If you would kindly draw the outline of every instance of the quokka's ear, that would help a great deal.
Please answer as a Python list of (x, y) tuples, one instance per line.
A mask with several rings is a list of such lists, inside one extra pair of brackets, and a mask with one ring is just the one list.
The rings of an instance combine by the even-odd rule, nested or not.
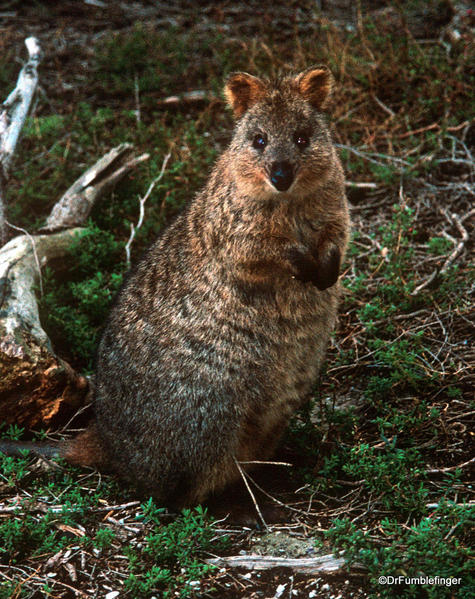
[(328, 68), (324, 66), (313, 66), (299, 74), (295, 79), (298, 91), (313, 107), (322, 110), (326, 108), (330, 99), (334, 80), (332, 75)]
[(228, 103), (233, 110), (235, 117), (239, 117), (264, 96), (266, 91), (266, 87), (262, 80), (247, 73), (243, 72), (235, 72), (230, 75), (226, 81), (224, 89), (224, 93)]

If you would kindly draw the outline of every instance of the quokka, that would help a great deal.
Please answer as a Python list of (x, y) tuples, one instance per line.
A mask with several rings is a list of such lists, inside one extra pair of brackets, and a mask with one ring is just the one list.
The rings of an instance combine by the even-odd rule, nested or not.
[(95, 421), (85, 433), (59, 446), (56, 453), (75, 463), (107, 468), (160, 502), (175, 508), (197, 504), (241, 478), (236, 462), (267, 460), (273, 453), (291, 415), (308, 396), (316, 380), (337, 315), (340, 266), (345, 253), (350, 227), (343, 172), (324, 114), (334, 82), (326, 67), (319, 66), (272, 81), (241, 73), (231, 74), (224, 87), (225, 96), (237, 119), (232, 140), (215, 165), (207, 183), (160, 236), (129, 275), (112, 308), (99, 345), (96, 368)]

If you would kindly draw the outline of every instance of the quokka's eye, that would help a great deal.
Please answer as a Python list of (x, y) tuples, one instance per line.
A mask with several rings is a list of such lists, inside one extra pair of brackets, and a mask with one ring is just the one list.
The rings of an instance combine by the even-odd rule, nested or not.
[(261, 150), (265, 148), (267, 144), (267, 137), (263, 134), (256, 134), (253, 139), (253, 140), (252, 144), (255, 149), (259, 149)]
[(294, 135), (294, 141), (299, 148), (303, 149), (307, 147), (309, 143), (309, 136), (307, 133), (301, 132), (296, 132)]

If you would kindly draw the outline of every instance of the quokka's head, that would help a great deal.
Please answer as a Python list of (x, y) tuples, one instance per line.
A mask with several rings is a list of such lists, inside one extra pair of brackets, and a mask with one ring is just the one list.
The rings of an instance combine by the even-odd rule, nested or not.
[(330, 98), (334, 78), (325, 66), (314, 66), (295, 76), (289, 76), (273, 81), (258, 78), (246, 73), (240, 72), (231, 74), (225, 84), (224, 92), (237, 120), (231, 147), (231, 163), (237, 184), (246, 195), (267, 198), (280, 194), (285, 197), (291, 194), (304, 195), (310, 193), (326, 180), (337, 160), (324, 114)]

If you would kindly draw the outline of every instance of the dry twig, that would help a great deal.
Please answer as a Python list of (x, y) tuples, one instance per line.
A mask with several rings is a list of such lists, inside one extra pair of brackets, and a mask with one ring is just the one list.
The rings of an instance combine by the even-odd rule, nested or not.
[(254, 494), (251, 489), (247, 480), (247, 476), (240, 465), (238, 461), (234, 458), (235, 464), (241, 476), (253, 503), (255, 507), (257, 513), (265, 529), (269, 528), (268, 527), (265, 521)]
[(455, 214), (449, 215), (448, 211), (443, 211), (447, 219), (455, 223), (460, 232), (462, 237), (460, 241), (454, 249), (449, 255), (440, 269), (435, 269), (428, 278), (414, 289), (411, 295), (416, 296), (424, 289), (430, 285), (436, 278), (444, 274), (450, 267), (463, 250), (466, 242), (468, 241), (468, 233), (461, 223), (475, 214), (475, 209), (473, 209), (462, 217)]
[(433, 474), (449, 472), (454, 471), (458, 469), (462, 469), (474, 463), (475, 461), (475, 457), (474, 457), (469, 460), (463, 463), (453, 466), (441, 468), (425, 469), (425, 473), (429, 474)]
[(161, 171), (157, 177), (153, 180), (144, 196), (139, 199), (140, 210), (139, 215), (139, 219), (135, 227), (132, 222), (130, 225), (131, 232), (129, 238), (125, 247), (126, 259), (127, 266), (130, 267), (130, 254), (131, 246), (135, 237), (136, 231), (142, 226), (144, 217), (144, 212), (145, 204), (151, 193), (156, 184), (161, 180), (164, 174), (166, 166), (171, 155), (171, 153), (167, 153), (162, 163)]

